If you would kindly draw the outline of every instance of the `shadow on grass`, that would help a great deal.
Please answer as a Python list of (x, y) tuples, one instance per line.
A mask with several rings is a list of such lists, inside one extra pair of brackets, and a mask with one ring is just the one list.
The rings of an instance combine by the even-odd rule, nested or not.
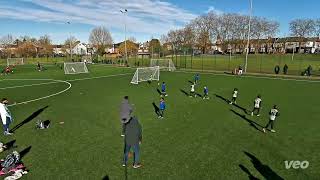
[(190, 80), (187, 81), (191, 84), (194, 84), (194, 82)]
[(191, 95), (190, 94), (184, 90), (182, 89), (180, 89), (181, 92), (187, 96)]
[(24, 156), (30, 152), (32, 146), (30, 146), (26, 148), (19, 153), (20, 155), (21, 160)]
[[(249, 112), (247, 109), (238, 105), (233, 103), (232, 105), (238, 108), (239, 109), (243, 110), (246, 114)], [(216, 97), (223, 100), (224, 101), (229, 104), (231, 101), (217, 94), (215, 94)]]
[(231, 75), (235, 75), (231, 72), (224, 72), (224, 74)]
[(203, 98), (203, 96), (201, 94), (197, 93), (195, 93), (198, 97)]
[[(263, 164), (258, 158), (248, 152), (244, 151), (245, 155), (249, 157), (250, 159), (250, 160), (255, 168), (264, 178), (264, 179), (269, 180), (282, 180), (284, 179), (275, 172), (267, 165)], [(239, 165), (242, 170), (246, 172), (248, 175), (248, 172), (244, 170), (246, 169), (247, 170), (246, 168), (244, 169), (241, 168), (241, 166), (244, 167), (243, 165)], [(251, 174), (250, 171), (249, 173)]]
[(248, 173), (248, 176), (249, 180), (260, 180), (251, 174), (251, 173), (247, 168), (240, 164), (239, 166), (241, 170), (245, 172), (247, 175)]
[(45, 109), (49, 107), (50, 106), (46, 106), (36, 111), (27, 118), (20, 123), (18, 124), (10, 130), (10, 132), (14, 132), (21, 127), (31, 121), (44, 111)]
[(15, 144), (16, 140), (11, 140), (13, 141), (10, 141), (4, 144), (6, 146), (5, 150), (8, 150), (12, 148), (16, 148), (17, 146)]
[(229, 102), (231, 101), (217, 94), (213, 94), (218, 98), (221, 99), (227, 103), (231, 103)]
[(106, 175), (101, 179), (104, 180), (109, 180), (109, 177), (110, 176)]
[(128, 180), (128, 175), (127, 166), (125, 166), (124, 170), (125, 180)]
[(261, 132), (263, 132), (262, 130), (257, 127), (263, 128), (264, 127), (259, 124), (247, 118), (246, 115), (243, 115), (231, 109), (229, 110), (234, 113), (236, 115), (240, 117), (244, 120), (248, 122), (250, 126), (251, 126), (257, 130)]
[(159, 95), (162, 95), (161, 91), (157, 88), (157, 91)]
[(158, 106), (153, 102), (152, 104), (154, 108), (154, 111), (158, 117), (160, 114), (160, 110)]

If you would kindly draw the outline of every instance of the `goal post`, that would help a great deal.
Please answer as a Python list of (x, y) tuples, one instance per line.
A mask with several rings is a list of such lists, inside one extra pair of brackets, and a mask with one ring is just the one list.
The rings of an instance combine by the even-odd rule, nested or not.
[(64, 65), (64, 70), (65, 74), (74, 74), (85, 73), (89, 73), (89, 72), (85, 63), (83, 62), (65, 62)]
[(175, 71), (176, 69), (176, 68), (172, 60), (170, 59), (151, 59), (150, 63), (150, 67), (157, 66), (159, 66), (161, 70), (170, 71)]
[(154, 80), (159, 81), (160, 75), (160, 67), (158, 66), (153, 66), (155, 67), (151, 67), (137, 68), (133, 77), (131, 81), (132, 84), (138, 84), (139, 82), (152, 81)]
[(23, 65), (24, 63), (24, 58), (7, 58), (7, 66), (8, 66), (15, 65), (13, 66), (18, 65)]

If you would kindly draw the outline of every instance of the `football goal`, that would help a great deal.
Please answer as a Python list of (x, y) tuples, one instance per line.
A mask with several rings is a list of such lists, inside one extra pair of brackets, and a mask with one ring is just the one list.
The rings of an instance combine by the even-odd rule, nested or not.
[(15, 65), (13, 66), (18, 65), (23, 65), (24, 63), (24, 58), (7, 58), (7, 66), (8, 66)]
[(176, 69), (174, 64), (171, 59), (151, 59), (150, 66), (151, 67), (155, 66), (159, 66), (161, 70), (170, 71), (175, 71)]
[(87, 63), (92, 64), (92, 60), (91, 56), (87, 55), (84, 55), (84, 57), (83, 55), (81, 59), (83, 60), (81, 61)]
[(83, 62), (67, 62), (69, 63), (64, 63), (64, 70), (65, 74), (74, 74), (85, 73), (89, 73), (89, 72), (85, 63)]
[(159, 81), (160, 71), (160, 67), (158, 66), (154, 66), (156, 67), (151, 67), (137, 68), (133, 77), (131, 81), (132, 84), (138, 84), (139, 82), (150, 81), (156, 80)]

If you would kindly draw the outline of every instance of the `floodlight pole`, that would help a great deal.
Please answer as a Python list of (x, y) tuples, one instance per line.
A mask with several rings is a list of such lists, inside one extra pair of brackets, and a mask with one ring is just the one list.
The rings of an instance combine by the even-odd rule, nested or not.
[(247, 71), (248, 58), (249, 52), (250, 39), (251, 29), (251, 25), (252, 13), (253, 5), (252, 0), (248, 0), (250, 1), (250, 10), (249, 19), (248, 32), (248, 36), (246, 50), (247, 48), (245, 62), (244, 72), (248, 72)]
[(125, 45), (125, 58), (128, 63), (127, 45), (127, 41), (126, 43), (127, 39), (127, 34), (126, 36), (127, 31), (126, 18), (126, 16), (128, 11), (126, 8), (124, 11), (122, 10), (119, 11), (123, 14), (124, 14), (124, 24), (125, 38), (125, 43), (124, 41)]

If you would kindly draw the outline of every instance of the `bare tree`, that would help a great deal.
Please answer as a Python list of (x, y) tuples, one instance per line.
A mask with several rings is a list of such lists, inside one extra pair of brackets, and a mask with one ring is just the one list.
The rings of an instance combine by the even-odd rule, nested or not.
[(305, 38), (312, 35), (315, 31), (315, 22), (311, 19), (296, 19), (290, 22), (290, 30), (293, 36), (295, 36), (299, 37), (299, 52), (301, 49), (301, 43), (303, 39), (304, 38)]
[(102, 26), (101, 26), (94, 28), (91, 32), (89, 38), (89, 43), (91, 44), (98, 49), (98, 53), (99, 55), (103, 55), (105, 52), (105, 48), (112, 45), (113, 42), (111, 34), (107, 28)]
[(14, 40), (11, 34), (7, 34), (9, 35), (6, 35), (0, 38), (0, 44), (4, 45), (4, 46), (8, 45), (13, 44)]
[(70, 36), (72, 37), (67, 38), (65, 42), (64, 43), (63, 49), (62, 49), (65, 53), (70, 54), (71, 54), (71, 52), (74, 47), (77, 43), (78, 42), (79, 42), (74, 36)]
[(210, 18), (208, 16), (204, 15), (202, 16), (201, 16), (192, 21), (191, 24), (194, 28), (194, 30), (196, 34), (195, 38), (196, 44), (201, 50), (203, 54), (207, 53), (208, 49), (210, 48), (211, 42), (211, 26), (212, 28), (211, 22), (212, 22)]
[(127, 39), (133, 42), (136, 43), (137, 41), (135, 37), (132, 36)]
[(51, 40), (49, 35), (43, 35), (45, 36), (41, 36), (38, 41), (39, 49), (39, 54), (42, 56), (50, 57), (48, 56), (52, 55), (53, 51), (53, 46), (52, 48)]
[[(133, 55), (137, 54), (139, 46), (138, 48), (138, 44), (135, 43), (129, 40), (126, 41), (126, 45), (127, 52), (129, 56), (132, 55)], [(119, 52), (123, 55), (125, 55), (126, 52), (125, 47), (125, 43), (123, 42), (122, 42), (119, 47)]]
[[(245, 49), (246, 40), (248, 37), (248, 16), (235, 13), (218, 14), (212, 11), (208, 13), (198, 17), (193, 20), (182, 29), (169, 31), (167, 35), (162, 37), (161, 42), (168, 42), (172, 43), (173, 47), (188, 46), (194, 47), (195, 46), (199, 48), (203, 53), (207, 53), (211, 46), (211, 43), (216, 41), (216, 43), (219, 38), (223, 44), (223, 46), (233, 44), (233, 48), (238, 49)], [(260, 46), (259, 40), (265, 38), (273, 37), (277, 33), (279, 29), (279, 22), (269, 20), (265, 18), (257, 17), (253, 17), (253, 23), (252, 21), (253, 31), (252, 36), (258, 40), (256, 43), (257, 47)]]
[(315, 34), (319, 39), (320, 37), (320, 19), (316, 19), (315, 22)]
[(4, 54), (6, 57), (10, 57), (12, 53), (11, 49), (8, 47), (14, 43), (14, 39), (11, 34), (7, 34), (9, 35), (6, 35), (0, 38), (0, 44), (2, 44), (4, 48)]

